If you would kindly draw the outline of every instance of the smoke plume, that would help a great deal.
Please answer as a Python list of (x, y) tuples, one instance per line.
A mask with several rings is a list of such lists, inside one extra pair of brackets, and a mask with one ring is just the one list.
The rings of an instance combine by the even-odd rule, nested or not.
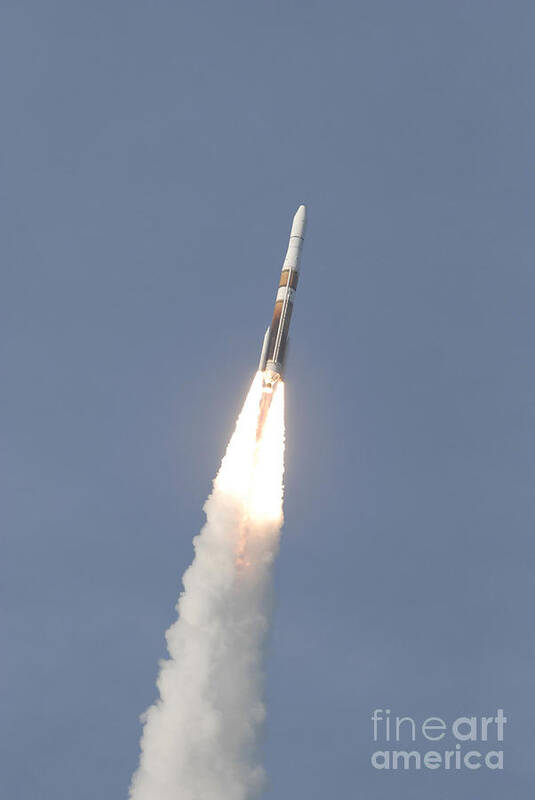
[(132, 778), (130, 800), (250, 800), (258, 796), (265, 781), (257, 750), (258, 736), (265, 714), (262, 698), (262, 648), (269, 622), (271, 569), (277, 552), (282, 518), (284, 438), (284, 385), (278, 384), (259, 442), (256, 435), (258, 411), (262, 388), (262, 375), (258, 372), (252, 384), (210, 495), (205, 505), (206, 525), (194, 540), (195, 558), (183, 577), (184, 590), (177, 603), (178, 619), (166, 632), (169, 657), (161, 662), (158, 680), (159, 699), (142, 715), (143, 729), (139, 767)]

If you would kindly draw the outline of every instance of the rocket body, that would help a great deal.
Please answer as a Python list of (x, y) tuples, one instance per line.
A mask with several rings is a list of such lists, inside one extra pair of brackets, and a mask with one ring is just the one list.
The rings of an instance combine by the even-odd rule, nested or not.
[(287, 252), (283, 264), (276, 296), (272, 320), (270, 327), (266, 333), (259, 366), (264, 373), (264, 386), (272, 388), (283, 375), (287, 346), (288, 336), (293, 306), (299, 275), (300, 259), (306, 224), (306, 207), (302, 204), (298, 209), (293, 220)]
[(261, 435), (276, 385), (283, 375), (288, 346), (288, 337), (294, 301), (299, 275), (300, 259), (306, 224), (306, 208), (302, 204), (298, 209), (293, 220), (287, 252), (282, 267), (271, 324), (265, 333), (260, 358), (259, 369), (263, 374), (263, 389), (259, 413), (257, 431), (257, 440)]

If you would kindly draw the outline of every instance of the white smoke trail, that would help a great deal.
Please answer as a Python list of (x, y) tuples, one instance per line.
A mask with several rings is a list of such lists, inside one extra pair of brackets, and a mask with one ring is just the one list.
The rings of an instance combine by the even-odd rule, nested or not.
[(256, 424), (263, 379), (259, 372), (253, 382), (205, 508), (207, 520), (201, 534), (194, 539), (195, 558), (183, 577), (184, 591), (177, 604), (179, 618), (166, 633), (169, 658), (162, 662), (157, 684), (160, 697), (141, 717), (144, 723), (139, 767), (132, 778), (130, 800), (249, 800), (258, 796), (264, 782), (264, 772), (258, 760), (257, 737), (265, 714), (262, 699), (262, 647), (269, 621), (271, 565), (277, 552), (282, 518), (284, 438), (284, 385), (276, 390), (260, 442), (256, 443)]

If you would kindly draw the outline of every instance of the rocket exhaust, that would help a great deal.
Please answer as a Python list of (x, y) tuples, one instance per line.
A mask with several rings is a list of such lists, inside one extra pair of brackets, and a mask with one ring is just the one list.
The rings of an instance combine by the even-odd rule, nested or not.
[(178, 619), (166, 632), (168, 658), (161, 662), (157, 685), (160, 698), (142, 715), (143, 727), (140, 761), (130, 787), (129, 800), (253, 800), (259, 796), (265, 783), (258, 747), (264, 716), (262, 670), (264, 640), (270, 620), (272, 568), (278, 550), (282, 516), (284, 453), (284, 387), (281, 381), (266, 414), (260, 439), (256, 434), (263, 379), (262, 373), (257, 371), (206, 504), (206, 525), (194, 540), (195, 558), (183, 577), (184, 590), (177, 603)]

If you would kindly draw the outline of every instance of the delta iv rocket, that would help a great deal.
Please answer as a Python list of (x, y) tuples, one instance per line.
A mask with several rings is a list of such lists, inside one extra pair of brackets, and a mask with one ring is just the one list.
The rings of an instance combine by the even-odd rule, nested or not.
[(301, 250), (303, 245), (306, 222), (306, 207), (302, 204), (298, 209), (293, 219), (287, 252), (283, 264), (279, 282), (271, 325), (267, 328), (264, 338), (260, 357), (259, 370), (263, 372), (263, 390), (258, 425), (257, 436), (260, 435), (271, 401), (272, 395), (277, 383), (283, 376), (285, 359), (287, 352), (288, 336), (295, 295), (298, 281)]

